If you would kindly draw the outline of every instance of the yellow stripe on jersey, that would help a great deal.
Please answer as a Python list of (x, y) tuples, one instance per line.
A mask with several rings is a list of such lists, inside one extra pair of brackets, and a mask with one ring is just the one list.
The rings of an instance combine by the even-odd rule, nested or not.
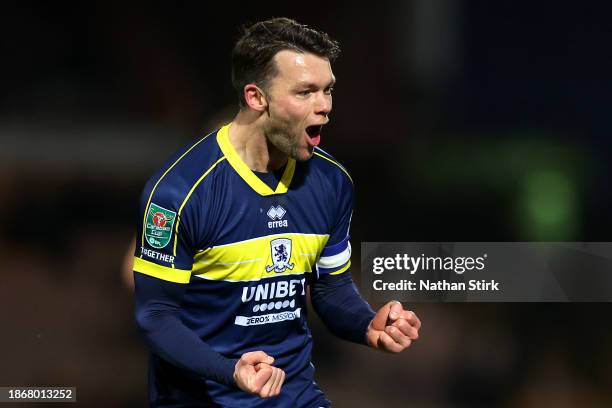
[(175, 226), (173, 254), (176, 258), (177, 252), (178, 232), (179, 226), (181, 219), (181, 214), (183, 209), (193, 192), (196, 188), (209, 173), (222, 161), (227, 157), (223, 156), (214, 163), (214, 164), (210, 166), (207, 170), (194, 184), (184, 199), (177, 213), (176, 225)]
[(140, 273), (175, 283), (189, 283), (191, 274), (191, 270), (176, 269), (156, 264), (134, 256), (134, 261), (133, 270)]
[(320, 157), (334, 164), (342, 170), (347, 176), (351, 182), (352, 184), (353, 182), (353, 181), (351, 177), (348, 173), (344, 168), (343, 166), (342, 166), (337, 162), (315, 151), (314, 154), (315, 155)]
[[(146, 220), (147, 215), (152, 198), (155, 191), (157, 187), (162, 180), (171, 169), (185, 156), (193, 149), (199, 144), (212, 134), (212, 133), (204, 137), (194, 144), (177, 159), (162, 175), (157, 181), (152, 189), (145, 207), (144, 212), (142, 228), (143, 228), (141, 241), (144, 245), (145, 240)], [(142, 258), (142, 253), (139, 257)]]
[(330, 275), (338, 275), (345, 272), (347, 270), (348, 270), (351, 265), (351, 261), (349, 260), (345, 266), (344, 266), (340, 269), (336, 271), (330, 273)]
[(293, 158), (289, 158), (285, 170), (281, 179), (275, 190), (273, 190), (258, 177), (253, 172), (242, 160), (229, 141), (229, 124), (221, 128), (217, 134), (217, 141), (223, 153), (227, 158), (229, 163), (245, 182), (259, 194), (265, 196), (276, 194), (283, 194), (287, 192), (294, 174), (296, 162)]
[[(290, 233), (286, 234), (277, 234), (210, 248), (196, 255), (194, 259), (193, 274), (209, 280), (239, 281), (254, 281), (273, 276), (297, 274), (312, 272), (318, 257), (330, 236), (325, 235)], [(283, 270), (279, 272), (274, 270), (275, 263), (272, 256), (272, 250), (273, 241), (284, 238), (290, 240), (290, 248), (285, 249), (290, 256), (283, 269), (283, 263), (279, 264)], [(312, 254), (318, 254), (314, 258)]]

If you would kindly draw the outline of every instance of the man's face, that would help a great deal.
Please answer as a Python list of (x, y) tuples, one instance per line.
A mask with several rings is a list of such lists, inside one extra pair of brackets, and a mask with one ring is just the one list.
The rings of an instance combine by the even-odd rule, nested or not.
[(274, 58), (278, 74), (270, 80), (267, 91), (268, 111), (269, 115), (263, 126), (264, 132), (270, 143), (283, 153), (299, 161), (307, 160), (312, 156), (314, 149), (320, 142), (321, 127), (329, 121), (328, 115), (332, 108), (332, 88), (335, 80), (328, 60), (309, 53), (300, 53), (288, 50), (283, 50), (276, 54)]

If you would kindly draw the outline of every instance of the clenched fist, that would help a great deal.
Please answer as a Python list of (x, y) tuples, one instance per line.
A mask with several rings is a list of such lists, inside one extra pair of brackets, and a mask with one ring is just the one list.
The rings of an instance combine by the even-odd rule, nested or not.
[(234, 379), (239, 388), (247, 392), (263, 398), (273, 397), (279, 395), (286, 375), (282, 369), (272, 366), (274, 358), (261, 351), (245, 352), (235, 366)]
[(410, 346), (412, 342), (418, 339), (421, 325), (420, 321), (414, 312), (403, 309), (402, 304), (397, 301), (391, 301), (381, 307), (371, 322), (367, 330), (367, 340), (369, 345), (374, 348), (394, 353), (398, 353)]

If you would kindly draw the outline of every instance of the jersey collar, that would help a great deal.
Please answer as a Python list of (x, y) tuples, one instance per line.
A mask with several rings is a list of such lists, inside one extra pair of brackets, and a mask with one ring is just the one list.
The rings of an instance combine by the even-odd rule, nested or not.
[(233, 168), (248, 185), (259, 194), (263, 196), (286, 193), (288, 189), (294, 174), (296, 163), (295, 159), (289, 158), (284, 172), (275, 190), (273, 190), (251, 171), (251, 170), (242, 160), (229, 141), (229, 134), (228, 130), (230, 125), (228, 123), (217, 132), (217, 141), (221, 150), (228, 161)]

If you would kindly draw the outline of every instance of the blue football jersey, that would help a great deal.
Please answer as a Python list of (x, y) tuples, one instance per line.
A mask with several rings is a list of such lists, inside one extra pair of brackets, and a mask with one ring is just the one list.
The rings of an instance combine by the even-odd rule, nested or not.
[(274, 398), (262, 399), (228, 386), (187, 373), (152, 354), (149, 372), (151, 392), (157, 396), (178, 395), (176, 389), (222, 406), (259, 406), (315, 407), (326, 405), (326, 400), (314, 381), (314, 367), (311, 362), (312, 339), (307, 323), (307, 286), (321, 274), (341, 274), (350, 267), (349, 225), (352, 213), (353, 185), (348, 173), (333, 157), (317, 147), (311, 160), (299, 162), (289, 158), (278, 184), (271, 187), (250, 170), (230, 144), (227, 125), (175, 154), (149, 181), (142, 193), (134, 271), (164, 280), (188, 285), (181, 309), (181, 321), (216, 351), (228, 358), (238, 359), (244, 352), (262, 350), (276, 359), (274, 365), (285, 370), (286, 378), (280, 395)]

